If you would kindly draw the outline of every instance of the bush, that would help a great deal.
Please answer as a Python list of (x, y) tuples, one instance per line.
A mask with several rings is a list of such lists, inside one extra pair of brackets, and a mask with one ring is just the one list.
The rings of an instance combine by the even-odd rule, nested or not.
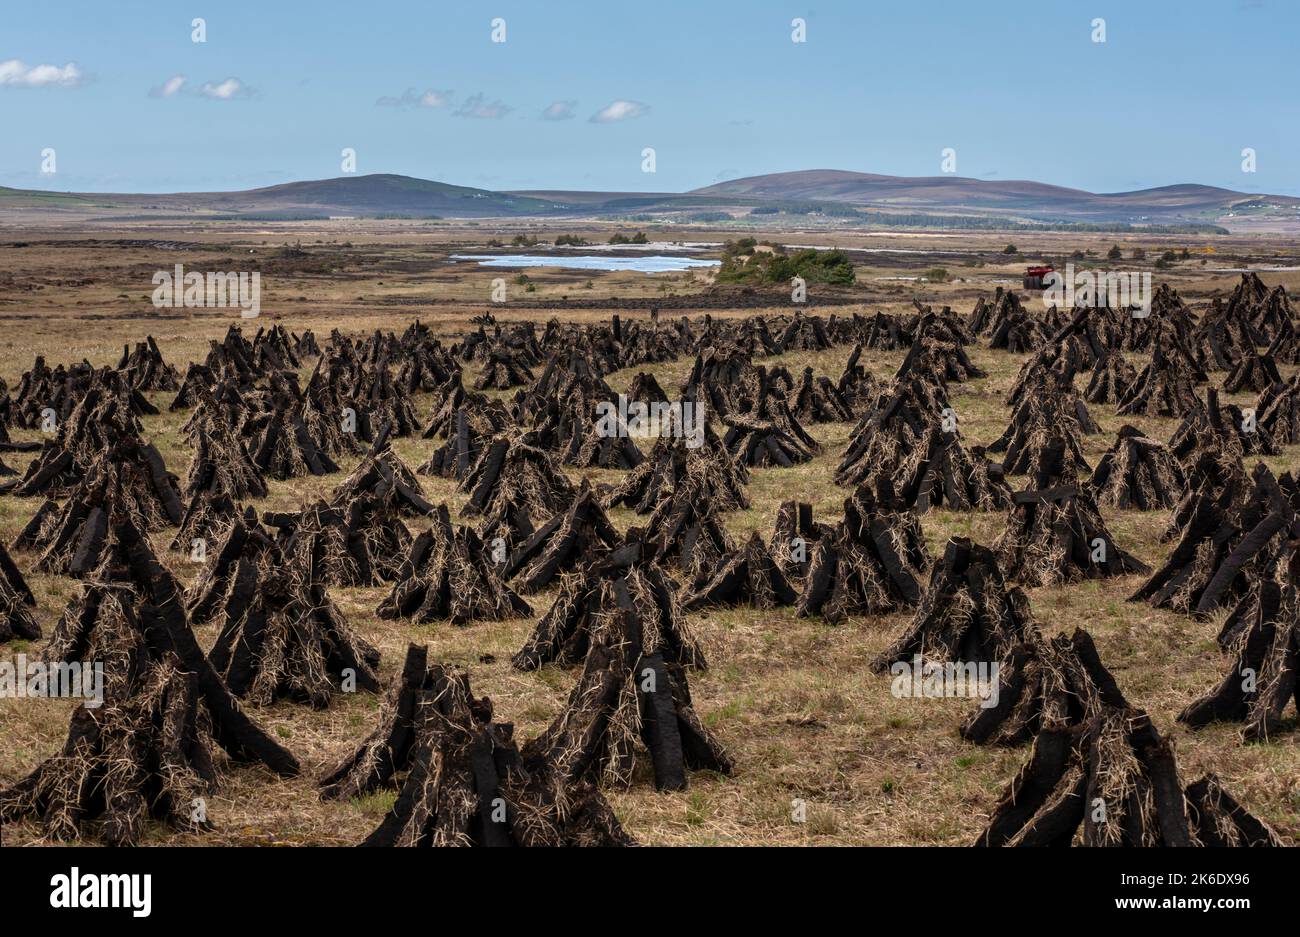
[(583, 238), (576, 235), (565, 234), (557, 236), (554, 242), (556, 246), (574, 246), (576, 247), (587, 246), (591, 243)]
[(924, 274), (924, 278), (929, 281), (940, 283), (947, 282), (950, 277), (949, 272), (943, 268), (932, 268)]
[(723, 259), (716, 278), (720, 282), (755, 283), (760, 284), (787, 283), (797, 276), (809, 283), (836, 285), (850, 285), (856, 280), (852, 264), (844, 253), (838, 250), (821, 251), (809, 248), (790, 255), (779, 249), (759, 251), (757, 242), (751, 237), (724, 244)]
[(631, 244), (647, 244), (649, 239), (644, 232), (638, 232), (630, 238), (622, 233), (617, 233), (610, 238), (608, 242), (610, 245)]
[(1013, 244), (1008, 244), (1003, 250), (1003, 254), (1012, 255), (1019, 253), (1017, 246)]
[(1118, 244), (1114, 244), (1107, 254), (1107, 258), (1111, 260), (1117, 260), (1122, 258), (1122, 252)]

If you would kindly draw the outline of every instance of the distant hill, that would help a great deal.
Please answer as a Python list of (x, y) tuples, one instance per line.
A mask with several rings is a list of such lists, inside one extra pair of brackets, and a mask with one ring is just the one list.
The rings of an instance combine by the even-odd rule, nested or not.
[(220, 217), (289, 217), (347, 215), (366, 217), (385, 216), (420, 217), (494, 217), (547, 214), (559, 207), (546, 200), (454, 185), (393, 174), (374, 174), (290, 183), (242, 191), (159, 194), (96, 194), (54, 193), (0, 188), (0, 210), (7, 207), (69, 212), (166, 214), (170, 213), (199, 214)]
[(70, 193), (0, 188), (0, 211), (36, 220), (187, 217), (274, 219), (330, 217), (501, 218), (528, 216), (568, 217), (666, 215), (676, 220), (719, 219), (755, 211), (767, 216), (820, 214), (880, 219), (883, 224), (941, 223), (945, 225), (1023, 223), (1206, 225), (1232, 223), (1279, 230), (1300, 228), (1300, 198), (1252, 194), (1189, 183), (1129, 192), (1100, 194), (1032, 181), (994, 181), (951, 176), (903, 177), (835, 170), (810, 170), (739, 178), (683, 193), (543, 191), (498, 192), (391, 174), (378, 174), (296, 182), (242, 191), (157, 194)]
[(968, 212), (1019, 215), (1029, 218), (1091, 222), (1191, 221), (1214, 222), (1237, 209), (1252, 212), (1274, 210), (1294, 216), (1300, 211), (1300, 199), (1286, 196), (1261, 196), (1203, 185), (1185, 184), (1127, 192), (1101, 194), (1031, 181), (993, 181), (954, 176), (904, 177), (833, 170), (810, 170), (739, 178), (691, 191), (690, 195), (712, 198), (736, 198), (782, 201), (834, 202), (891, 211)]
[(333, 213), (474, 216), (533, 214), (553, 211), (557, 206), (544, 200), (518, 196), (393, 174), (373, 174), (361, 176), (291, 183), (236, 193), (214, 199), (214, 207), (264, 211), (270, 206), (282, 206), (286, 209), (326, 209)]

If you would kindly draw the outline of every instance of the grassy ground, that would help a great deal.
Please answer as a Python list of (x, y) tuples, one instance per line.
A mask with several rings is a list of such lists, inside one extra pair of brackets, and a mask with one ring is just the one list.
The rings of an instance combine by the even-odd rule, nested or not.
[[(643, 775), (630, 791), (609, 793), (617, 813), (638, 840), (658, 844), (963, 844), (975, 839), (996, 799), (1028, 752), (969, 746), (956, 732), (974, 704), (960, 700), (895, 699), (887, 676), (872, 675), (867, 665), (907, 623), (908, 614), (856, 618), (837, 626), (779, 611), (726, 610), (690, 614), (689, 624), (702, 640), (712, 668), (690, 678), (697, 709), (723, 742), (737, 767), (733, 778), (693, 774), (688, 792), (659, 794)], [(1035, 615), (1046, 634), (1086, 627), (1130, 701), (1150, 712), (1160, 730), (1173, 737), (1185, 781), (1214, 770), (1243, 803), (1294, 839), (1300, 835), (1300, 746), (1294, 733), (1264, 745), (1241, 745), (1232, 725), (1191, 732), (1174, 723), (1175, 713), (1219, 679), (1227, 663), (1214, 642), (1217, 625), (1127, 602), (1140, 577), (1029, 591)], [(321, 803), (313, 780), (371, 731), (379, 700), (364, 694), (341, 698), (326, 712), (284, 702), (254, 712), (304, 763), (303, 777), (282, 782), (259, 769), (228, 766), (222, 789), (208, 804), (217, 832), (196, 838), (151, 825), (146, 843), (353, 844), (375, 826), (393, 798), (386, 793), (347, 803)], [(455, 627), (379, 620), (373, 613), (386, 588), (332, 590), (354, 628), (383, 650), (383, 680), (395, 678), (407, 642), (429, 643), (433, 657), (468, 666), (476, 694), (492, 696), (499, 718), (515, 722), (521, 740), (539, 733), (559, 710), (577, 673), (549, 666), (536, 673), (515, 673), (508, 662), (533, 627), (533, 619)], [(6, 323), (0, 337), (0, 371), (12, 382), (39, 348), (55, 363), (86, 355), (99, 364), (116, 357), (122, 342), (155, 333), (169, 362), (199, 358), (229, 320), (133, 322), (124, 316), (102, 327), (69, 328), (75, 316)], [(808, 427), (824, 446), (816, 460), (796, 468), (753, 471), (750, 509), (725, 516), (731, 534), (769, 533), (779, 502), (793, 498), (812, 502), (817, 519), (833, 521), (847, 492), (831, 481), (851, 427), (835, 424)], [(59, 749), (72, 707), (66, 702), (0, 700), (0, 784), (13, 781)], [(1002, 433), (1009, 415), (1003, 401), (1023, 358), (974, 346), (970, 354), (989, 377), (949, 389), (966, 443), (988, 443)], [(1166, 515), (1105, 511), (1118, 544), (1154, 566), (1169, 549), (1158, 540)], [(933, 553), (954, 533), (990, 543), (1002, 529), (1003, 515), (932, 512), (922, 520)], [(403, 327), (410, 316), (322, 313), (292, 316), (291, 328), (314, 327), (322, 341), (331, 325), (351, 331)], [(166, 413), (143, 421), (173, 471), (182, 476), (190, 454), (178, 432), (184, 416)], [(290, 508), (337, 485), (342, 475), (273, 484), (258, 509)], [(78, 585), (66, 578), (32, 575), (46, 634)], [(794, 374), (805, 365), (836, 378), (850, 349), (782, 357)], [(0, 499), (0, 535), (8, 542), (37, 506), (35, 500)], [(1123, 423), (1102, 406), (1091, 408), (1104, 433), (1086, 440), (1093, 463)], [(646, 368), (671, 392), (687, 376), (689, 359)], [(170, 531), (154, 538), (159, 552), (187, 584), (198, 569), (166, 549)], [(465, 499), (447, 480), (425, 479), (428, 494), (458, 509)], [(864, 363), (880, 378), (891, 376), (903, 353), (870, 353)], [(395, 449), (412, 466), (426, 459), (430, 446), (421, 440), (399, 440)], [(39, 842), (39, 826), (23, 823), (4, 830), (4, 844)], [(466, 313), (438, 312), (433, 325), (450, 336), (466, 326)], [(1174, 420), (1131, 420), (1157, 438), (1168, 438)], [(1294, 464), (1296, 446), (1268, 462), (1279, 472)], [(548, 607), (554, 591), (529, 598), (539, 616)], [(40, 652), (38, 644), (0, 648), (0, 655)], [(629, 369), (608, 378), (619, 391), (636, 375)], [(807, 823), (792, 821), (794, 800), (807, 803)], [(618, 472), (570, 472), (609, 482)], [(635, 521), (621, 509), (611, 515), (621, 529)], [(214, 626), (198, 631), (205, 648), (216, 638)], [(421, 394), (416, 408), (426, 416), (431, 402)], [(902, 312), (911, 306), (902, 300), (882, 307)], [(19, 565), (29, 569), (35, 557), (19, 553)], [(20, 469), (28, 456), (5, 456)]]

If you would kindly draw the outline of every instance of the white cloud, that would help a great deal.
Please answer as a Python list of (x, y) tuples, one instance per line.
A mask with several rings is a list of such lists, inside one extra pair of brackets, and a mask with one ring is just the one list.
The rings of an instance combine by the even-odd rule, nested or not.
[(650, 107), (640, 102), (623, 100), (616, 100), (591, 116), (589, 121), (593, 123), (611, 123), (641, 117), (650, 112)]
[(184, 85), (186, 80), (184, 76), (180, 75), (175, 75), (164, 82), (160, 85), (150, 89), (149, 96), (156, 98), (169, 98), (174, 96), (180, 92)]
[(219, 100), (230, 100), (242, 97), (249, 97), (253, 91), (236, 77), (230, 77), (220, 82), (205, 82), (199, 91), (202, 95), (209, 98)]
[(0, 85), (24, 87), (39, 87), (50, 86), (75, 87), (83, 83), (84, 75), (75, 63), (69, 63), (61, 67), (49, 64), (29, 66), (16, 58), (0, 62)]
[(388, 96), (383, 96), (376, 100), (376, 106), (397, 107), (407, 107), (440, 108), (449, 105), (453, 92), (448, 90), (427, 89), (421, 93), (412, 88), (407, 88), (400, 97)]
[(438, 108), (450, 105), (451, 91), (441, 91), (429, 89), (420, 95), (417, 103), (422, 107), (433, 108)]
[(489, 119), (501, 119), (514, 109), (499, 100), (489, 102), (482, 92), (469, 97), (462, 106), (454, 112), (454, 116), (466, 118)]
[(574, 118), (574, 109), (576, 105), (577, 101), (555, 101), (549, 105), (543, 110), (541, 115), (542, 119), (550, 121), (560, 121)]

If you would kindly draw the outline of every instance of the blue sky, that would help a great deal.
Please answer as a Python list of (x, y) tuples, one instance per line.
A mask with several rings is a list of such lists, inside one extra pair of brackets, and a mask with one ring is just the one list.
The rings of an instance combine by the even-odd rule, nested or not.
[[(157, 191), (237, 189), (340, 174), (340, 150), (355, 148), (359, 172), (393, 172), (494, 189), (528, 188), (681, 191), (740, 175), (830, 167), (904, 175), (938, 175), (942, 148), (956, 148), (958, 175), (995, 179), (1033, 179), (1102, 192), (1184, 182), (1300, 196), (1300, 0), (1037, 0), (1033, 2), (792, 0), (440, 2), (172, 2), (6, 2), (0, 29), (0, 185), (60, 190)], [(41, 150), (55, 148), (57, 174), (41, 175)], [(1256, 149), (1258, 172), (1241, 173), (1241, 150)], [(207, 20), (207, 42), (191, 42), (191, 18)], [(641, 172), (641, 150), (655, 148), (657, 173)], [(807, 42), (790, 41), (795, 16), (807, 21)], [(506, 43), (492, 43), (490, 21), (506, 21)], [(1091, 22), (1106, 20), (1106, 43), (1093, 43)]]

